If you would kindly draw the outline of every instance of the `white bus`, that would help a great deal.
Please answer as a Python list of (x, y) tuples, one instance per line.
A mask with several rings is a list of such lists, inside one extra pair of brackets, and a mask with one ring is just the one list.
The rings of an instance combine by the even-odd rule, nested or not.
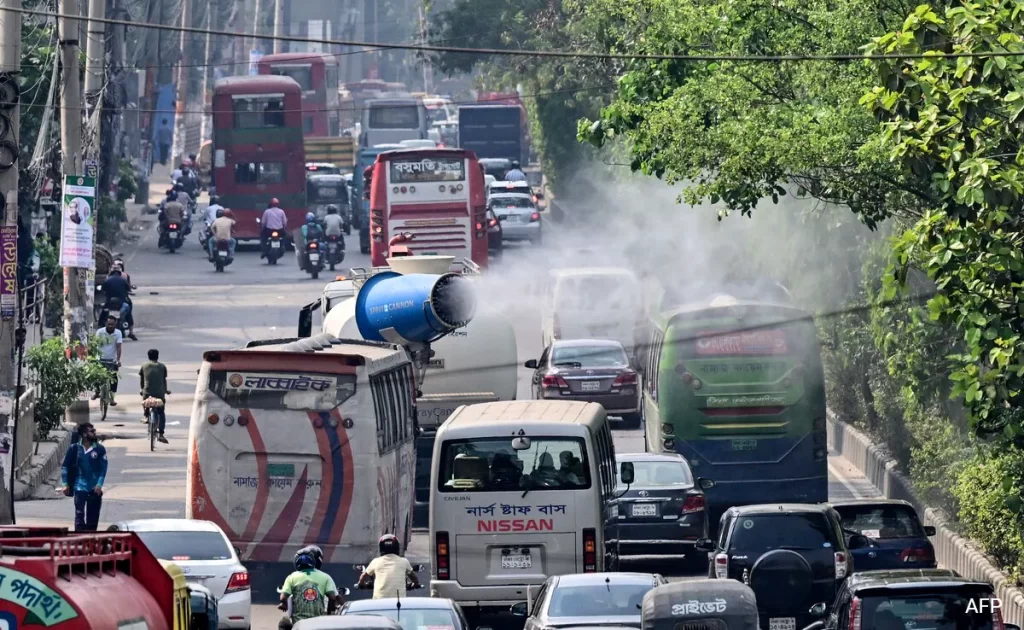
[(212, 521), (226, 532), (250, 571), (254, 599), (276, 598), (275, 589), (291, 570), (293, 554), (304, 545), (317, 544), (323, 549), (326, 568), (339, 584), (355, 582), (354, 563), (364, 564), (377, 555), (377, 542), (382, 533), (394, 533), (407, 545), (410, 537), (414, 474), (414, 370), (405, 350), (397, 345), (319, 335), (308, 339), (252, 342), (244, 349), (206, 352), (198, 381), (188, 444), (186, 517)]
[(429, 122), (427, 112), (421, 100), (413, 98), (387, 98), (367, 100), (362, 113), (360, 147), (371, 147), (382, 144), (399, 143), (406, 140), (423, 140), (428, 139)]
[(545, 348), (558, 339), (591, 338), (609, 339), (621, 342), (631, 358), (634, 353), (638, 334), (645, 322), (644, 292), (638, 278), (626, 268), (567, 268), (551, 270), (547, 279), (542, 315), (542, 343)]
[[(458, 408), (437, 431), (433, 456), (429, 521), (432, 562), (431, 595), (455, 600), (465, 607), (483, 609), (504, 608), (530, 598), (548, 576), (617, 570), (618, 505), (616, 495), (617, 474), (612, 437), (603, 407), (598, 404), (562, 401), (511, 401), (470, 405)], [(623, 482), (632, 482), (632, 469), (624, 469)]]

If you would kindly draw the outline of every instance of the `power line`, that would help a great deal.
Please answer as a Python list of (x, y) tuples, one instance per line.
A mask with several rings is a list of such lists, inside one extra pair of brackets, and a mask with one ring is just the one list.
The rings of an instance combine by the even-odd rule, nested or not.
[[(937, 52), (884, 54), (846, 54), (824, 55), (801, 54), (789, 55), (702, 55), (605, 53), (599, 52), (522, 49), (518, 50), (487, 48), (475, 48), (418, 44), (368, 42), (348, 40), (332, 40), (293, 36), (256, 35), (231, 31), (136, 22), (109, 18), (102, 19), (88, 18), (97, 23), (197, 34), (207, 34), (286, 42), (325, 44), (379, 50), (400, 50), (425, 52), (545, 58), (565, 58), (615, 60), (687, 61), (692, 62), (737, 62), (770, 63), (815, 61), (830, 62), (851, 62), (869, 60), (889, 60), (983, 58), (1002, 57), (1024, 57), (1024, 51), (1001, 51), (941, 53)], [(0, 10), (55, 19), (85, 20), (85, 16), (27, 9), (12, 9), (4, 7)]]

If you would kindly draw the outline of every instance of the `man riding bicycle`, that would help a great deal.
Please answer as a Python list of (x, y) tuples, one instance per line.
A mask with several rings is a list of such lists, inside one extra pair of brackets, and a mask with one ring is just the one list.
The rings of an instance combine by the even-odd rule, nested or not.
[[(123, 338), (122, 334), (118, 327), (118, 318), (112, 315), (107, 318), (104, 327), (99, 329), (95, 334), (99, 353), (99, 358), (102, 365), (113, 375), (109, 385), (110, 396), (109, 405), (117, 406), (114, 396), (117, 392), (118, 376), (118, 370), (120, 366)], [(101, 398), (102, 392), (97, 390), (93, 398), (95, 400)]]
[(280, 597), (279, 609), (288, 613), (290, 601), (292, 613), (283, 617), (278, 626), (279, 630), (290, 630), (295, 622), (333, 613), (340, 604), (338, 589), (330, 576), (319, 569), (322, 564), (322, 553), (318, 547), (310, 546), (296, 552), (293, 562), (296, 570), (288, 576), (279, 591)]
[(412, 566), (407, 559), (401, 556), (400, 544), (398, 538), (391, 534), (386, 534), (380, 538), (378, 543), (380, 556), (376, 558), (368, 565), (360, 576), (358, 582), (361, 587), (366, 587), (372, 577), (373, 581), (373, 599), (396, 597), (406, 597), (407, 581), (415, 588), (419, 588), (420, 584)]

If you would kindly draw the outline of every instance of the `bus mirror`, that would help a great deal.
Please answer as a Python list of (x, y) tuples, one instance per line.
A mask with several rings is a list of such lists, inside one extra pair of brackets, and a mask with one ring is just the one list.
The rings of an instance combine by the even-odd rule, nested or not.
[(526, 368), (533, 369), (537, 369), (538, 367), (538, 361), (534, 359), (533, 359), (526, 361), (524, 365)]
[(634, 481), (635, 477), (634, 464), (631, 462), (623, 462), (620, 467), (620, 483), (627, 485), (631, 485)]
[(526, 450), (530, 448), (531, 443), (530, 438), (526, 437), (515, 437), (512, 441), (511, 445), (514, 450), (519, 451)]
[(697, 481), (699, 487), (703, 490), (708, 490), (715, 487), (715, 481), (710, 479), (700, 477)]

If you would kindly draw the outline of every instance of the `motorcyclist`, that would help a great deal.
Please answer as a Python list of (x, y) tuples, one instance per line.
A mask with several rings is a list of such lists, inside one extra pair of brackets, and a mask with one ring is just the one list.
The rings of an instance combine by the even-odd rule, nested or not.
[(175, 200), (168, 200), (164, 205), (162, 217), (160, 224), (160, 246), (166, 245), (166, 241), (167, 225), (174, 223), (183, 225), (185, 213), (185, 208), (182, 203), (177, 200), (177, 194)]
[(237, 242), (233, 235), (233, 229), (236, 223), (233, 213), (230, 209), (226, 209), (218, 213), (218, 216), (210, 226), (211, 237), (208, 241), (208, 247), (210, 259), (212, 260), (218, 243), (226, 240), (229, 244), (229, 254), (233, 256)]
[(299, 261), (300, 268), (305, 268), (306, 254), (306, 248), (309, 243), (314, 240), (319, 240), (323, 238), (323, 231), (321, 227), (317, 222), (315, 214), (309, 212), (306, 216), (306, 222), (299, 231), (301, 241), (296, 248), (296, 254)]
[(223, 210), (223, 206), (220, 205), (220, 198), (215, 195), (211, 195), (210, 201), (203, 214), (203, 221), (208, 226), (219, 216), (217, 212)]
[(123, 276), (120, 268), (116, 266), (112, 266), (107, 277), (101, 288), (106, 300), (107, 305), (116, 298), (120, 303), (119, 311), (120, 317), (129, 324), (129, 338), (133, 340), (138, 340), (133, 330), (133, 322), (130, 316), (132, 305), (129, 295), (130, 291), (130, 285)]
[(278, 626), (279, 630), (290, 630), (295, 622), (332, 613), (341, 604), (338, 590), (332, 578), (317, 568), (318, 561), (316, 552), (307, 547), (297, 551), (293, 561), (295, 571), (288, 576), (279, 590), (280, 596), (279, 609), (287, 612), (291, 601), (291, 614), (283, 617)]
[(373, 599), (378, 599), (390, 597), (397, 597), (401, 598), (406, 596), (407, 582), (412, 584), (413, 588), (419, 588), (420, 584), (411, 564), (405, 558), (400, 555), (400, 544), (397, 537), (391, 534), (386, 534), (379, 539), (378, 547), (380, 555), (367, 566), (360, 576), (358, 582), (363, 587), (368, 586), (369, 580), (373, 577)]
[(527, 178), (525, 174), (520, 168), (520, 162), (514, 159), (511, 163), (511, 168), (505, 175), (505, 181), (527, 181)]
[(327, 213), (324, 219), (324, 232), (326, 236), (342, 236), (344, 228), (344, 220), (338, 211), (338, 207), (330, 204), (327, 208)]
[(189, 192), (188, 188), (184, 183), (180, 183), (175, 186), (176, 196), (176, 200), (181, 203), (185, 211), (183, 218), (186, 228), (185, 233), (191, 232), (191, 227), (192, 221), (191, 216), (193, 212), (194, 202), (193, 194)]
[(287, 216), (283, 209), (280, 208), (280, 202), (276, 197), (270, 200), (261, 218), (261, 258), (265, 258), (267, 251), (267, 246), (270, 236), (273, 231), (286, 232), (287, 228)]

